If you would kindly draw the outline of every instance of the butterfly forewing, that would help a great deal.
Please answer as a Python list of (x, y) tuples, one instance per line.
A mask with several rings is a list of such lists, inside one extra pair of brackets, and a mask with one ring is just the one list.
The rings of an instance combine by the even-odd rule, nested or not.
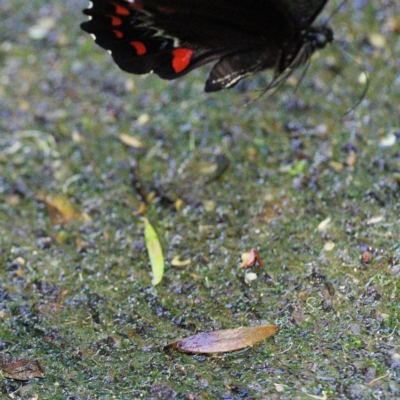
[(258, 71), (269, 68), (284, 69), (287, 65), (281, 61), (284, 55), (288, 65), (303, 45), (300, 35), (301, 30), (308, 27), (327, 1), (253, 0), (140, 0), (135, 1), (115, 0), (92, 0), (92, 8), (83, 11), (92, 18), (81, 25), (82, 29), (94, 35), (96, 43), (110, 51), (115, 61), (121, 69), (136, 74), (153, 72), (165, 79), (175, 79), (208, 62), (218, 60), (211, 72), (206, 84), (206, 91), (214, 91), (233, 86), (241, 79)]

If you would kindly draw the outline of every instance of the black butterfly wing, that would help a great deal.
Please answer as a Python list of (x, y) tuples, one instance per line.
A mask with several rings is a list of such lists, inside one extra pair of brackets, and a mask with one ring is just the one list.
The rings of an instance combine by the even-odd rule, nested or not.
[(300, 28), (306, 28), (310, 26), (314, 21), (328, 2), (328, 0), (281, 0), (280, 2), (289, 10), (296, 22)]
[[(112, 56), (121, 69), (134, 74), (155, 73), (164, 79), (175, 79), (204, 64), (214, 60), (219, 60), (212, 70), (206, 84), (206, 91), (214, 91), (233, 86), (247, 75), (268, 68), (275, 68), (280, 62), (283, 47), (297, 36), (302, 24), (310, 24), (327, 1), (307, 0), (294, 1), (288, 0), (245, 0), (204, 0), (136, 0), (135, 2), (122, 0), (92, 0), (92, 8), (83, 11), (92, 18), (81, 25), (82, 29), (94, 35), (97, 44), (111, 52)], [(314, 7), (313, 12), (303, 14), (304, 22), (298, 21), (297, 17), (307, 6)], [(296, 44), (291, 51), (296, 52), (300, 44)]]
[(252, 50), (243, 50), (237, 53), (223, 57), (216, 63), (212, 69), (206, 82), (205, 89), (206, 92), (211, 92), (234, 86), (241, 80), (248, 76), (260, 71), (270, 68), (275, 68), (277, 63), (277, 56), (278, 52), (267, 48), (262, 51), (258, 49)]
[[(234, 86), (239, 81), (247, 76), (259, 71), (271, 68), (275, 69), (275, 76), (274, 81), (278, 81), (278, 76), (288, 68), (295, 67), (299, 64), (304, 63), (317, 46), (313, 43), (306, 43), (312, 35), (302, 37), (302, 31), (308, 32), (312, 23), (323, 9), (328, 0), (272, 0), (264, 3), (268, 8), (265, 13), (274, 17), (274, 21), (265, 21), (271, 29), (262, 33), (270, 34), (277, 40), (266, 42), (262, 49), (246, 50), (222, 58), (213, 68), (206, 83), (205, 91), (210, 92)], [(314, 35), (322, 34), (328, 42), (333, 40), (333, 31), (328, 27), (314, 28)], [(298, 55), (305, 48), (304, 54), (297, 60)], [(251, 18), (250, 21), (257, 23), (255, 19)], [(286, 35), (282, 37), (283, 31)]]
[[(132, 3), (124, 0), (93, 0), (91, 8), (83, 11), (92, 18), (81, 25), (82, 29), (94, 35), (97, 44), (111, 52), (116, 63), (125, 71), (137, 74), (153, 72), (165, 79), (175, 79), (204, 64), (214, 60), (221, 59), (213, 71), (208, 91), (218, 90), (232, 85), (242, 77), (262, 69), (271, 67), (276, 63), (272, 55), (277, 54), (282, 43), (290, 37), (290, 30), (280, 30), (283, 24), (289, 26), (290, 15), (281, 11), (274, 1), (248, 0), (248, 4), (245, 8), (242, 1), (215, 0), (211, 1), (197, 0), (162, 0), (158, 1), (144, 0)], [(267, 49), (268, 57), (258, 57)]]

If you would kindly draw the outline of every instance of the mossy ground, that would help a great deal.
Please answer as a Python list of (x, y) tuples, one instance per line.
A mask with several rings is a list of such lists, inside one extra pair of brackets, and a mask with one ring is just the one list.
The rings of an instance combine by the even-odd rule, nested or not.
[[(338, 43), (314, 56), (310, 69), (296, 91), (294, 78), (273, 97), (265, 96), (252, 102), (267, 78), (259, 76), (232, 90), (206, 96), (202, 90), (207, 68), (172, 83), (153, 77), (128, 76), (115, 66), (107, 53), (96, 47), (89, 36), (79, 30), (85, 1), (1, 1), (0, 56), (0, 246), (1, 344), (3, 355), (38, 359), (45, 370), (45, 379), (22, 383), (3, 378), (0, 388), (3, 398), (76, 399), (187, 398), (356, 399), (400, 397), (399, 312), (400, 127), (400, 5), (396, 2), (371, 1), (361, 9), (348, 2), (331, 20)], [(244, 351), (216, 356), (192, 355), (162, 349), (165, 344), (197, 332), (263, 323), (279, 324), (282, 330), (273, 338)], [(143, 236), (143, 224), (136, 213), (142, 203), (131, 185), (130, 165), (134, 159), (138, 163), (140, 180), (148, 193), (155, 191), (156, 197), (145, 213), (158, 232), (167, 260), (164, 280), (155, 288), (151, 286), (150, 267)], [(64, 227), (53, 225), (38, 193), (64, 194), (91, 219)], [(258, 279), (247, 285), (239, 265), (241, 252), (257, 248), (265, 265), (257, 271)], [(146, 149), (127, 148), (118, 138), (123, 132), (142, 140)], [(345, 112), (359, 101), (366, 84), (357, 82), (364, 70), (370, 74), (370, 86), (364, 99), (349, 115)], [(192, 261), (182, 268), (170, 265), (175, 256)], [(32, 26), (45, 27), (45, 36), (36, 39)], [(332, 219), (326, 229), (316, 229), (327, 218)], [(339, 47), (346, 49), (354, 59), (346, 58)], [(183, 200), (178, 212), (173, 202)], [(227, 167), (220, 175), (214, 169)]]

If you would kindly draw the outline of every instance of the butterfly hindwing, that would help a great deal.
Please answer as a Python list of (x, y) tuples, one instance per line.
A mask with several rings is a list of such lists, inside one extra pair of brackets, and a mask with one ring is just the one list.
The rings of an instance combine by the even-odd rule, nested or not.
[(252, 51), (251, 50), (239, 52), (222, 58), (214, 65), (206, 82), (205, 89), (206, 92), (218, 91), (224, 88), (228, 88), (233, 86), (245, 77), (267, 68), (273, 68), (277, 62), (277, 56), (271, 53), (267, 49), (261, 52), (258, 48)]

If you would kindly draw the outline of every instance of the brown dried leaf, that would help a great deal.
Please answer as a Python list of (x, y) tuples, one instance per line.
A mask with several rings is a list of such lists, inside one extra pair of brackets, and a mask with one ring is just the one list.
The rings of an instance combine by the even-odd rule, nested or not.
[(68, 197), (60, 194), (54, 194), (56, 195), (39, 193), (37, 197), (37, 200), (45, 205), (47, 210), (54, 225), (61, 225), (65, 226), (70, 224), (73, 220), (79, 221), (83, 221), (89, 219), (89, 218), (86, 214), (78, 212), (71, 202)]
[(26, 359), (20, 359), (12, 358), (7, 360), (2, 358), (0, 361), (0, 369), (2, 370), (4, 377), (11, 379), (19, 380), (23, 381), (27, 381), (34, 378), (44, 378), (44, 372), (42, 368), (37, 360), (34, 361)]
[(355, 151), (351, 150), (348, 154), (347, 156), (346, 163), (349, 166), (354, 166), (357, 160), (357, 155)]
[(198, 353), (209, 353), (230, 352), (251, 346), (275, 334), (279, 330), (279, 326), (257, 326), (255, 327), (242, 327), (234, 329), (222, 330), (202, 333), (170, 343), (167, 347), (170, 348), (175, 348), (183, 352)]
[(262, 266), (262, 262), (258, 252), (256, 249), (251, 249), (250, 251), (244, 252), (242, 253), (241, 258), (242, 261), (240, 267), (241, 268), (243, 269), (248, 268), (255, 266), (261, 267)]
[(385, 25), (389, 32), (400, 33), (400, 18), (394, 16), (390, 16), (385, 22)]

